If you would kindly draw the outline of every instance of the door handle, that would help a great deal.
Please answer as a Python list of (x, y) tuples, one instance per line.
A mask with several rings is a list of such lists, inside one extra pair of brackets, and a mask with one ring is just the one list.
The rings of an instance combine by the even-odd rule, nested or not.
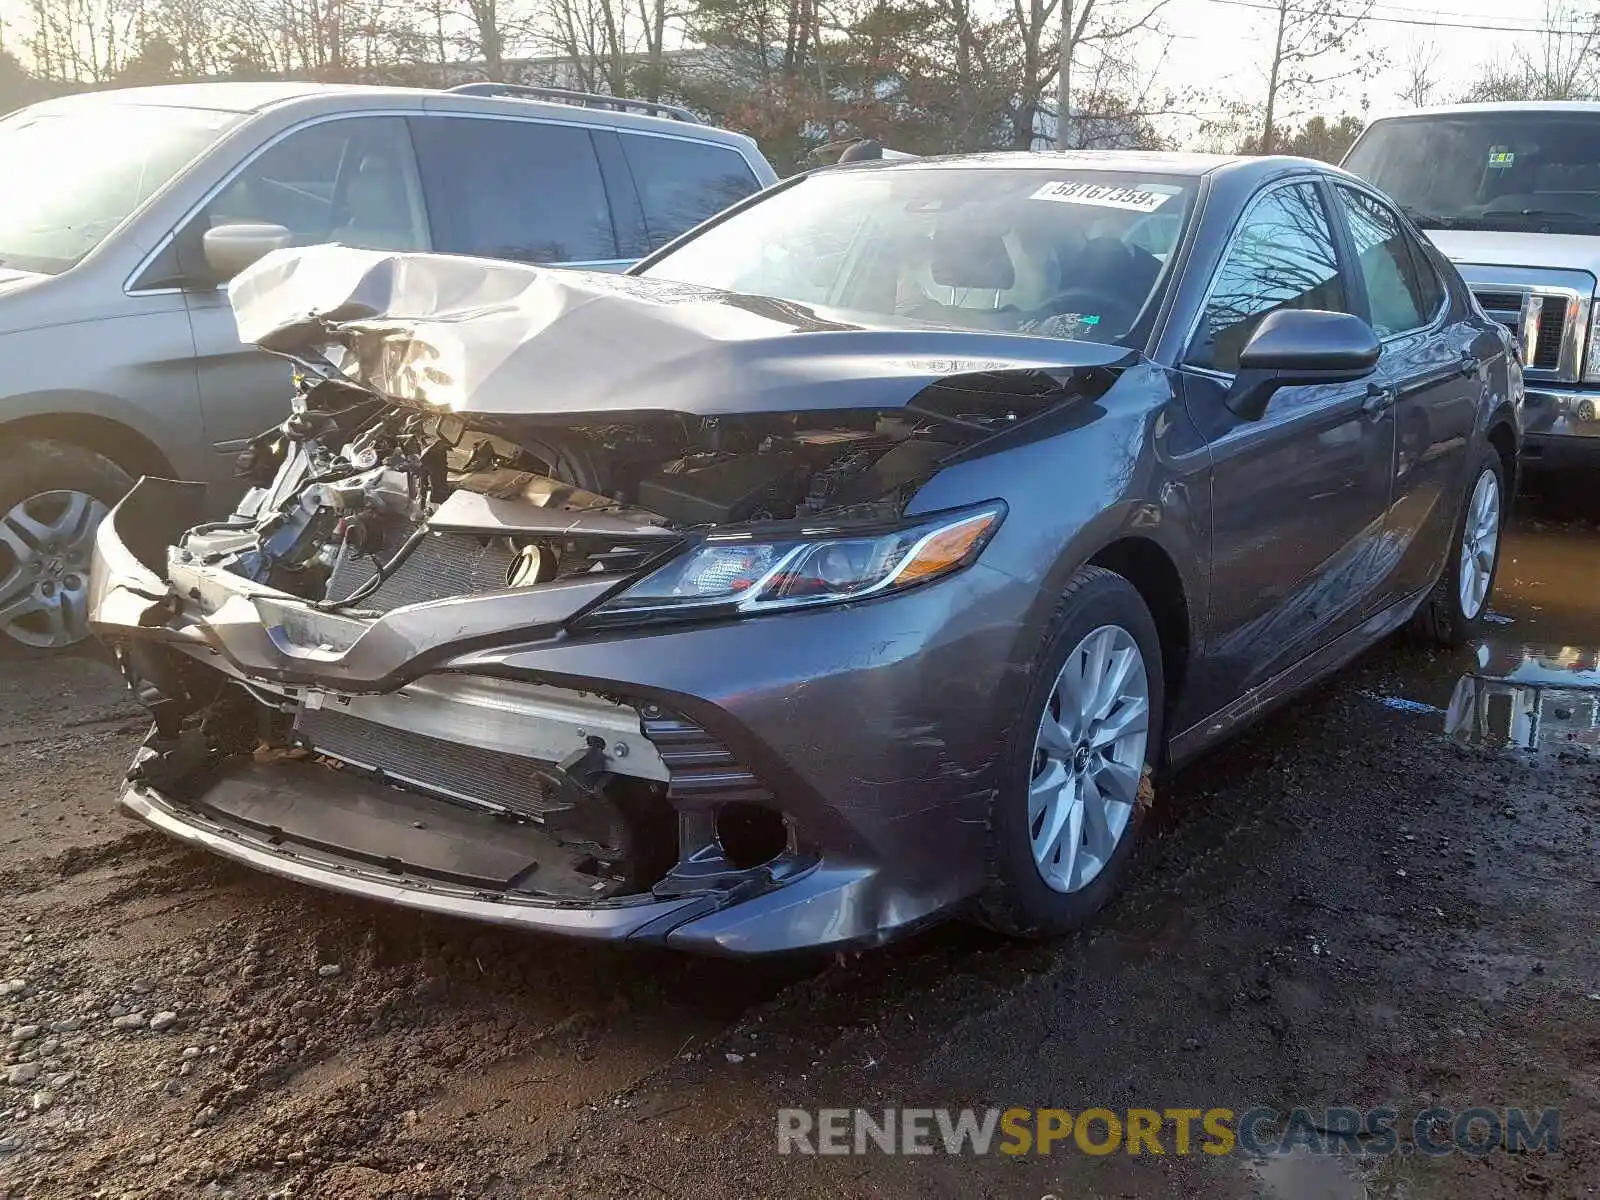
[(1382, 387), (1376, 384), (1369, 384), (1367, 394), (1362, 403), (1362, 410), (1370, 416), (1379, 416), (1390, 408), (1396, 401), (1396, 392), (1391, 388)]

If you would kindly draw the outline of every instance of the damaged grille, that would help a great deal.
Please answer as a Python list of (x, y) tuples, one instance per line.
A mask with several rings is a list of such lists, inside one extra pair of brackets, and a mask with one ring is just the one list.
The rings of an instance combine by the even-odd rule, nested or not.
[(294, 729), (316, 752), (360, 768), (380, 772), (386, 777), (443, 797), (492, 805), (520, 815), (541, 820), (557, 805), (536, 761), (520, 756), (468, 746), (394, 728), (326, 708), (300, 711)]
[[(438, 534), (425, 537), (398, 569), (360, 604), (361, 608), (384, 612), (404, 606), (503, 588), (515, 554), (505, 538), (482, 539), (460, 534)], [(332, 575), (327, 596), (341, 601), (372, 578), (375, 568), (370, 558), (346, 559)], [(396, 546), (413, 531), (408, 528), (391, 540)]]
[(656, 746), (670, 773), (668, 800), (696, 804), (741, 802), (764, 803), (773, 801), (772, 794), (749, 769), (742, 764), (728, 748), (697, 724), (653, 705), (645, 705), (641, 710), (643, 732)]

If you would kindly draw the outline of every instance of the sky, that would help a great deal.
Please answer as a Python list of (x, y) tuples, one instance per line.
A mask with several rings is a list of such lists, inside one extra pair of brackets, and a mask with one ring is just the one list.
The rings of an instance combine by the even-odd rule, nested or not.
[[(1533, 50), (1538, 44), (1537, 33), (1511, 31), (1557, 26), (1571, 28), (1577, 9), (1547, 10), (1540, 2), (1509, 6), (1502, 0), (1396, 0), (1375, 5), (1363, 39), (1384, 49), (1390, 65), (1369, 83), (1347, 81), (1335, 84), (1304, 107), (1330, 116), (1343, 112), (1376, 114), (1403, 106), (1397, 96), (1408, 78), (1402, 66), (1412, 46), (1432, 47), (1439, 54), (1434, 71), (1443, 92), (1436, 102), (1451, 101), (1486, 62), (1509, 59), (1519, 43)], [(1169, 0), (1161, 21), (1174, 36), (1162, 65), (1174, 88), (1212, 89), (1254, 99), (1264, 96), (1267, 58), (1273, 15), (1253, 6), (1262, 0)], [(1360, 0), (1303, 0), (1304, 4), (1331, 3), (1337, 11), (1357, 12)]]

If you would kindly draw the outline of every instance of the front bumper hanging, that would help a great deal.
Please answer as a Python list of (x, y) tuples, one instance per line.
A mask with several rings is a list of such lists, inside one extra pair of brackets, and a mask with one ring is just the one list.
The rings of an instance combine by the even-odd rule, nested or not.
[[(499, 590), (397, 608), (378, 616), (331, 612), (171, 550), (193, 511), (194, 485), (144, 478), (101, 526), (93, 572), (91, 628), (110, 645), (157, 721), (120, 792), (125, 811), (170, 835), (271, 874), (357, 897), (527, 929), (738, 954), (876, 943), (962, 901), (976, 889), (991, 751), (977, 728), (967, 761), (958, 744), (902, 736), (907, 724), (929, 728), (922, 708), (953, 703), (971, 712), (969, 677), (952, 696), (939, 659), (893, 643), (865, 609), (783, 617), (787, 638), (760, 637), (759, 621), (585, 641), (568, 635), (565, 624), (611, 585), (587, 581), (518, 592)], [(970, 589), (985, 583), (1022, 602), (1013, 582), (976, 569), (948, 596), (931, 589), (883, 604), (896, 633), (949, 626), (949, 606), (970, 604)], [(807, 691), (815, 712), (852, 715), (830, 744), (795, 719), (795, 697)], [(975, 639), (1012, 633), (1005, 620), (974, 622)], [(733, 843), (752, 823), (763, 831), (743, 850)], [(632, 839), (627, 863), (606, 856)], [(856, 713), (867, 695), (880, 709)]]

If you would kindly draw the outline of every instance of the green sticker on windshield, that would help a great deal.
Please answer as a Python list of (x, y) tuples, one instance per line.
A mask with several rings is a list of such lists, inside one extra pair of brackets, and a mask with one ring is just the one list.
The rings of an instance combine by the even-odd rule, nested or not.
[(1496, 150), (1490, 152), (1488, 166), (1492, 169), (1508, 169), (1514, 165), (1515, 156), (1513, 152)]
[(1083, 315), (1079, 318), (1082, 324), (1089, 326), (1095, 326), (1099, 324), (1101, 319), (1100, 315), (1096, 314), (1090, 315)]

